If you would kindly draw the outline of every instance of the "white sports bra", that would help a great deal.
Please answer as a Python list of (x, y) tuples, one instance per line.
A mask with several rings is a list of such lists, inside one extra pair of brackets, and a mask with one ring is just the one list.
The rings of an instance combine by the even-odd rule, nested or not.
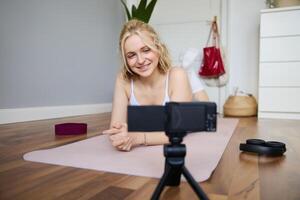
[[(134, 94), (134, 84), (132, 78), (131, 81), (131, 87), (130, 102), (129, 101), (130, 105), (140, 105), (137, 100)], [(162, 104), (163, 105), (165, 105), (167, 101), (168, 103), (170, 100), (168, 93), (168, 88), (169, 72), (167, 75), (165, 87), (165, 95), (164, 100)]]

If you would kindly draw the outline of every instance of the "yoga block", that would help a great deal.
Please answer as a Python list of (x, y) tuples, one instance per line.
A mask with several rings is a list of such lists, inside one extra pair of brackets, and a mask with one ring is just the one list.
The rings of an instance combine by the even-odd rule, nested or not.
[(79, 135), (86, 134), (87, 132), (87, 124), (85, 123), (64, 123), (60, 124), (56, 124), (55, 127), (55, 134), (58, 135)]

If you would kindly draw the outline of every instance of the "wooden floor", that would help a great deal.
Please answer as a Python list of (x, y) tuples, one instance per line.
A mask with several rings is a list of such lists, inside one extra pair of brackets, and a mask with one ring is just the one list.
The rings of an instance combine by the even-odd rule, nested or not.
[[(158, 182), (158, 179), (103, 172), (24, 161), (22, 157), (24, 153), (39, 149), (51, 148), (98, 135), (109, 126), (110, 113), (69, 118), (0, 125), (0, 199), (24, 200), (67, 199), (139, 199), (149, 199)], [(219, 164), (209, 180), (200, 184), (211, 199), (220, 200), (230, 199), (269, 200), (300, 200), (300, 121), (292, 120), (258, 120), (254, 118), (242, 118), (225, 151)], [(249, 138), (260, 138), (268, 140), (278, 140), (286, 143), (287, 149), (285, 156), (273, 158), (246, 154), (239, 151), (239, 144)], [(88, 123), (88, 137), (54, 137), (54, 124), (63, 122), (83, 122)], [(166, 188), (162, 194), (160, 199), (198, 199), (188, 184), (183, 183), (178, 187)]]

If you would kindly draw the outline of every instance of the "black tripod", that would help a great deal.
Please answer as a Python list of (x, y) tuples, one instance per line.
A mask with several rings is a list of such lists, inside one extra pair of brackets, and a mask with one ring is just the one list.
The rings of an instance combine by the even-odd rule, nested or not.
[(184, 160), (186, 153), (186, 148), (185, 144), (181, 144), (183, 138), (185, 133), (174, 134), (174, 133), (171, 134), (167, 133), (171, 144), (164, 145), (164, 155), (166, 159), (165, 162), (165, 169), (160, 181), (152, 195), (151, 200), (158, 200), (160, 195), (163, 190), (165, 186), (178, 186), (180, 183), (181, 174), (183, 174), (186, 179), (194, 191), (200, 199), (204, 200), (208, 200), (208, 198), (199, 185), (195, 180), (188, 170), (184, 165)]

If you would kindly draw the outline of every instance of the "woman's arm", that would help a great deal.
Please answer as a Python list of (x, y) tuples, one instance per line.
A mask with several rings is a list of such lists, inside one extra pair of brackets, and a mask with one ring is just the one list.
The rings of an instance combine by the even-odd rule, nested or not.
[(128, 93), (127, 91), (126, 93), (126, 87), (128, 87), (128, 81), (124, 80), (121, 73), (119, 73), (116, 79), (115, 84), (113, 100), (111, 118), (110, 125), (109, 129), (103, 131), (103, 134), (109, 135), (109, 137), (113, 146), (120, 150), (130, 150), (133, 143), (138, 141), (133, 141), (133, 138), (128, 135), (126, 121), (127, 123), (127, 108), (129, 100)]
[(157, 145), (161, 144), (168, 143), (168, 139), (163, 132), (128, 132), (127, 125), (127, 108), (129, 100), (129, 94), (126, 90), (126, 87), (129, 87), (129, 83), (123, 79), (122, 75), (120, 74), (116, 78), (115, 87), (113, 100), (111, 120), (109, 129), (104, 131), (103, 133), (109, 135), (111, 141), (113, 146), (120, 150), (129, 151), (132, 147), (136, 146), (145, 145)]
[(126, 123), (127, 119), (127, 108), (129, 99), (128, 95), (126, 91), (126, 87), (129, 83), (123, 78), (121, 73), (119, 73), (116, 79), (115, 84), (113, 100), (112, 109), (111, 120), (110, 124), (110, 128), (112, 128), (113, 124), (118, 123)]

